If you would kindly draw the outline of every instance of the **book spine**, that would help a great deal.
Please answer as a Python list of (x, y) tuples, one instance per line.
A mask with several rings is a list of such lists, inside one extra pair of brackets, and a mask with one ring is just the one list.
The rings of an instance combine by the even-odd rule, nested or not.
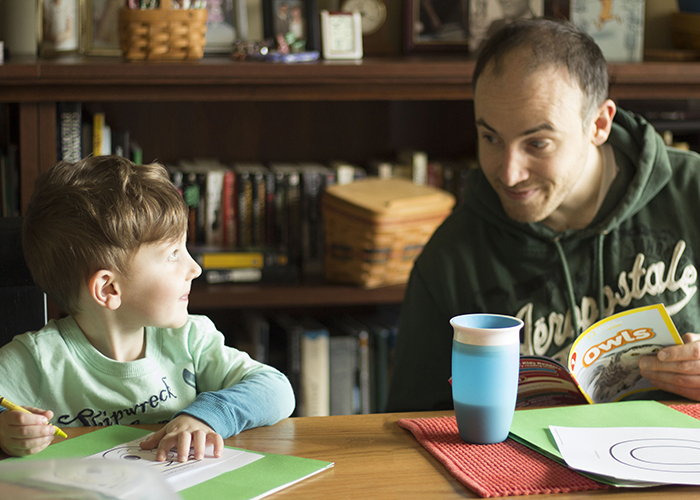
[(222, 203), (224, 176), (224, 170), (210, 170), (204, 175), (206, 179), (205, 216), (205, 243), (208, 245), (221, 247), (224, 243), (224, 227), (222, 209)]
[(275, 204), (276, 188), (275, 175), (271, 172), (266, 172), (265, 175), (265, 229), (265, 246), (272, 248), (276, 247), (278, 242), (275, 237), (276, 233), (276, 202)]
[(105, 115), (101, 112), (96, 112), (93, 116), (92, 139), (92, 152), (93, 156), (98, 156), (107, 154), (104, 149), (104, 142), (105, 120)]
[(280, 249), (288, 250), (289, 246), (289, 237), (288, 233), (289, 229), (287, 202), (286, 198), (287, 194), (287, 185), (286, 175), (281, 172), (274, 173), (275, 181), (274, 206), (275, 207), (274, 230), (274, 238), (275, 246)]
[(307, 171), (302, 174), (301, 235), (301, 252), (302, 274), (310, 277), (319, 274), (319, 262), (318, 245), (320, 218), (320, 213), (318, 205), (318, 201), (320, 197), (322, 178), (321, 173), (317, 171)]
[(224, 251), (211, 250), (207, 248), (201, 249), (195, 246), (190, 249), (190, 253), (203, 269), (224, 269), (247, 268), (257, 268), (283, 266), (287, 265), (288, 261), (288, 257), (286, 253), (272, 249), (262, 249), (258, 251), (249, 251), (245, 250), (233, 251), (228, 252)]
[(183, 172), (183, 182), (182, 186), (183, 194), (183, 198), (189, 209), (188, 232), (188, 243), (192, 244), (201, 243), (198, 239), (197, 229), (198, 223), (197, 216), (202, 199), (201, 192), (196, 173), (192, 172)]
[(58, 135), (57, 146), (57, 159), (73, 163), (79, 161), (82, 157), (82, 105), (78, 102), (61, 102), (57, 104), (57, 120), (58, 124), (57, 131)]
[(290, 284), (299, 282), (299, 269), (295, 266), (289, 265), (287, 266), (266, 267), (260, 268), (254, 267), (248, 268), (214, 269), (204, 270), (200, 279), (209, 284), (234, 283), (268, 283), (273, 284), (286, 283)]
[(372, 370), (371, 361), (371, 354), (369, 336), (369, 332), (364, 329), (358, 331), (358, 346), (359, 376), (360, 400), (360, 414), (370, 414), (373, 410), (372, 399), (373, 396), (371, 370)]
[(288, 227), (287, 231), (288, 239), (288, 249), (291, 262), (296, 265), (300, 265), (301, 253), (301, 195), (300, 174), (297, 172), (288, 173), (286, 186), (287, 190), (286, 203), (287, 201)]
[(120, 129), (115, 129), (113, 132), (113, 144), (112, 151), (113, 149), (113, 154), (127, 158), (130, 158), (130, 135), (128, 130)]
[(252, 209), (253, 189), (252, 180), (249, 172), (240, 172), (237, 174), (238, 196), (238, 244), (239, 248), (244, 248), (252, 245)]
[(301, 382), (304, 416), (330, 416), (330, 398), (329, 379), (330, 375), (329, 358), (329, 332), (325, 329), (314, 326), (305, 328), (301, 338), (300, 354), (301, 358)]
[(255, 172), (252, 177), (252, 246), (265, 246), (265, 241), (266, 203), (266, 187), (265, 176), (263, 172)]
[(223, 230), (223, 248), (235, 248), (237, 244), (237, 224), (236, 220), (237, 216), (236, 187), (236, 174), (231, 170), (227, 170), (224, 175), (222, 191), (222, 208)]
[(347, 415), (359, 413), (356, 403), (357, 381), (357, 358), (356, 353), (358, 352), (357, 341), (354, 337), (345, 335), (331, 335), (329, 340), (330, 360), (330, 415)]

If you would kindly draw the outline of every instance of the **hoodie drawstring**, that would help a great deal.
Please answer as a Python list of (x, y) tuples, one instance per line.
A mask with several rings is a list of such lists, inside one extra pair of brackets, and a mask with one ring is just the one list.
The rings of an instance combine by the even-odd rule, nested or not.
[(580, 325), (576, 311), (576, 304), (571, 275), (565, 253), (561, 245), (559, 238), (555, 238), (554, 241), (555, 247), (559, 255), (566, 283), (567, 300), (571, 313), (572, 323), (576, 339), (581, 332)]
[(598, 245), (596, 258), (598, 270), (598, 277), (597, 281), (598, 289), (598, 298), (599, 320), (603, 319), (605, 313), (604, 304), (604, 270), (603, 253), (605, 233), (599, 233), (598, 238)]
[[(559, 238), (555, 238), (553, 241), (560, 259), (566, 283), (566, 292), (567, 300), (571, 313), (572, 325), (574, 330), (575, 338), (582, 333), (582, 331), (576, 306), (576, 300), (574, 292), (573, 283), (567, 259)], [(603, 303), (604, 297), (604, 270), (603, 253), (605, 233), (600, 233), (598, 236), (596, 252), (594, 259), (594, 267), (596, 267), (598, 295), (597, 300), (598, 301), (599, 319), (603, 319), (604, 309)]]

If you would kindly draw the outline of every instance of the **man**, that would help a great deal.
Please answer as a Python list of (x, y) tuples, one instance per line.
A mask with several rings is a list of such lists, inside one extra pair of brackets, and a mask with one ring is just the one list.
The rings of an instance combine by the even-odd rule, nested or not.
[[(666, 147), (652, 127), (640, 117), (621, 110), (607, 96), (607, 64), (594, 41), (566, 22), (537, 19), (513, 21), (491, 38), (479, 55), (473, 77), (475, 119), (481, 168), (470, 173), (465, 200), (434, 234), (413, 268), (403, 306), (387, 411), (444, 409), (452, 406), (450, 375), (452, 330), (448, 320), (458, 313), (487, 312), (517, 316), (526, 323), (521, 334), (521, 353), (544, 355), (564, 361), (573, 340), (586, 328), (601, 318), (627, 309), (664, 302), (680, 332), (695, 332), (700, 326), (700, 297), (696, 292), (700, 226), (695, 219), (700, 210), (700, 156)], [(700, 335), (685, 334), (683, 346), (668, 347), (640, 362), (642, 371), (658, 388), (700, 401)]]

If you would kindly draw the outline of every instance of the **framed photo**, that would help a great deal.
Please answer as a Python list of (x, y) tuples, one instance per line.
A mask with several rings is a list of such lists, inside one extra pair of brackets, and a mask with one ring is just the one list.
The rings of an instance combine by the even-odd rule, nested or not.
[(324, 59), (359, 59), (363, 57), (362, 36), (362, 30), (361, 17), (359, 12), (330, 12), (324, 9), (321, 13), (322, 50)]
[(404, 46), (406, 52), (433, 52), (465, 51), (469, 50), (469, 6), (471, 2), (481, 0), (405, 0), (405, 6), (406, 10), (405, 15), (406, 20)]
[(81, 6), (82, 0), (40, 0), (39, 5), (40, 29), (40, 40), (41, 56), (63, 53), (78, 52), (80, 48), (81, 16)]
[(320, 51), (319, 16), (316, 0), (263, 0), (263, 20), (264, 38), (275, 40), (278, 48), (286, 44), (291, 52), (299, 52)]
[(233, 45), (236, 39), (247, 41), (248, 36), (247, 31), (246, 0), (207, 0), (206, 8), (208, 9), (205, 53), (231, 53), (233, 49)]
[(611, 62), (641, 62), (643, 59), (645, 4), (644, 0), (630, 0), (614, 3), (610, 2), (601, 7), (601, 3), (588, 0), (572, 0), (570, 16), (571, 22), (592, 37), (599, 46), (607, 60)]
[(472, 52), (478, 52), (483, 42), (504, 25), (516, 19), (540, 17), (544, 14), (544, 0), (472, 0), (470, 6), (469, 47)]
[(122, 54), (120, 49), (118, 28), (119, 10), (124, 4), (124, 0), (83, 0), (83, 5), (81, 47), (84, 54), (89, 55), (118, 56)]

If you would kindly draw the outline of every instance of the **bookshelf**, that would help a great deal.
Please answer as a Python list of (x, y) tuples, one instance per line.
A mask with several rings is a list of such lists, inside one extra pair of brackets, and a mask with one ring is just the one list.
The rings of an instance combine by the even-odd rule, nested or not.
[[(36, 176), (56, 162), (56, 102), (81, 101), (90, 109), (104, 110), (114, 125), (128, 128), (144, 149), (144, 161), (173, 161), (186, 156), (207, 156), (229, 161), (329, 161), (339, 159), (358, 162), (387, 156), (402, 148), (426, 149), (434, 157), (458, 158), (474, 154), (471, 77), (475, 61), (462, 57), (435, 55), (294, 64), (236, 62), (222, 56), (193, 62), (127, 63), (118, 58), (69, 57), (52, 60), (14, 59), (0, 66), (0, 102), (16, 105), (19, 136), (21, 207), (26, 207)], [(367, 290), (338, 285), (306, 284), (298, 286), (196, 285), (191, 296), (192, 309), (361, 306), (401, 303), (404, 286)], [(611, 96), (618, 101), (700, 100), (700, 63), (651, 63), (610, 65)]]

